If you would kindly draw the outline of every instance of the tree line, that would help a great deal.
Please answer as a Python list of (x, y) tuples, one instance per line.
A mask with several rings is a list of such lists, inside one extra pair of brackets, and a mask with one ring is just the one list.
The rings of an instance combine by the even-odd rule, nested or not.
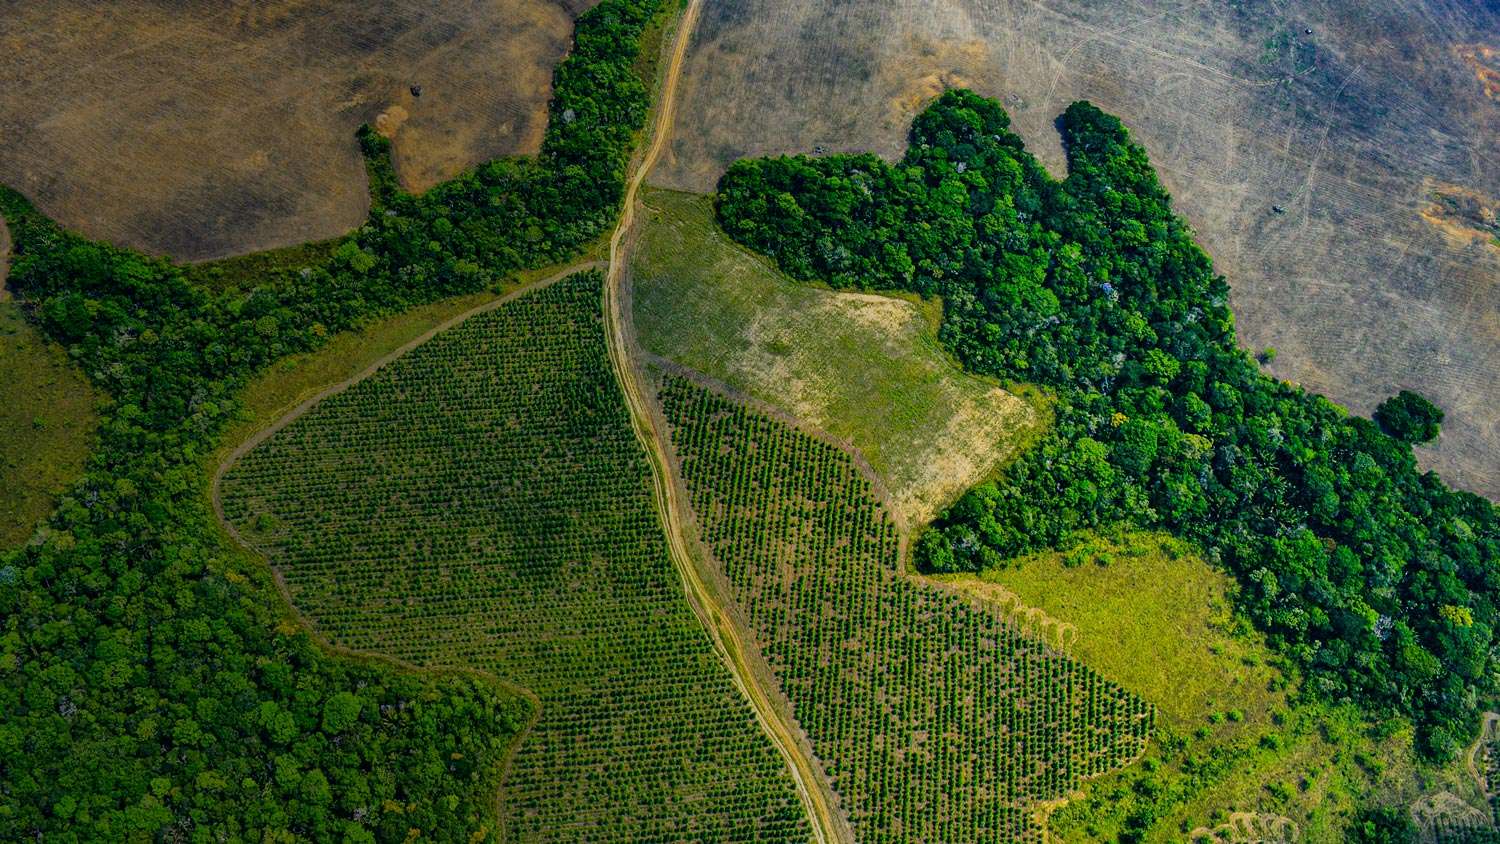
[(556, 69), (549, 125), (539, 156), (488, 162), (418, 197), (399, 190), (384, 139), (362, 129), (373, 207), (365, 224), (305, 265), (271, 263), (249, 289), (217, 292), (194, 284), (182, 266), (80, 237), (57, 226), (12, 189), (0, 188), (0, 209), (15, 240), (9, 284), (27, 314), (110, 397), (85, 474), (27, 546), (0, 555), (0, 838), (15, 840), (261, 839), (480, 840), (496, 837), (494, 806), (501, 759), (528, 715), (524, 702), (481, 679), (462, 675), (415, 675), (324, 653), (280, 613), (266, 570), (225, 545), (208, 511), (204, 460), (236, 411), (238, 389), (273, 360), (318, 347), (331, 334), (420, 303), (493, 286), (512, 272), (564, 260), (608, 228), (619, 210), (627, 159), (648, 107), (647, 87), (633, 69), (647, 24), (666, 9), (656, 0), (604, 0), (576, 20), (573, 51)]

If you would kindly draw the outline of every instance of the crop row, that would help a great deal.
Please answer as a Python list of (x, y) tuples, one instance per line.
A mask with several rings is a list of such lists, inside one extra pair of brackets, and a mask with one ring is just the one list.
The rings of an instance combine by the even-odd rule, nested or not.
[(252, 450), (224, 478), (226, 517), (271, 557), (300, 609), (339, 645), (392, 654), (424, 665), (464, 665), (485, 669), (532, 689), (541, 699), (540, 720), (519, 746), (502, 796), (510, 841), (806, 841), (808, 828), (788, 773), (749, 711), (683, 599), (650, 498), (648, 473), (605, 356), (598, 273), (586, 273), (555, 284), (451, 328), (344, 392), (333, 395)]
[(869, 842), (1037, 841), (1042, 833), (1031, 819), (1038, 803), (1064, 796), (1087, 778), (1125, 765), (1142, 751), (1154, 717), (1149, 705), (1079, 664), (1020, 634), (999, 609), (917, 581), (900, 571), (897, 529), (850, 456), (835, 447), (675, 376), (666, 376), (660, 395), (702, 539), (713, 554), (862, 841)]

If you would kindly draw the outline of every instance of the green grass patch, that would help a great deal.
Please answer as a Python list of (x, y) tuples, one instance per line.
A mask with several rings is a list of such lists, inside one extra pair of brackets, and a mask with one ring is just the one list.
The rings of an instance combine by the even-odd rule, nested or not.
[(1045, 415), (1040, 392), (1019, 396), (997, 382), (963, 373), (936, 339), (942, 305), (935, 299), (838, 292), (791, 280), (729, 240), (716, 226), (709, 197), (655, 189), (644, 192), (647, 213), (632, 267), (635, 325), (646, 350), (704, 373), (752, 397), (781, 408), (859, 448), (890, 489), (898, 509), (913, 522), (925, 521), (974, 483), (989, 475), (1033, 438)]
[(1303, 842), (1343, 841), (1344, 827), (1358, 806), (1371, 799), (1405, 805), (1425, 793), (1442, 788), (1472, 801), (1479, 798), (1461, 763), (1438, 769), (1417, 763), (1410, 724), (1401, 720), (1373, 725), (1354, 707), (1306, 701), (1298, 692), (1298, 682), (1245, 622), (1232, 615), (1235, 585), (1231, 578), (1207, 564), (1191, 545), (1161, 533), (1122, 532), (1082, 537), (1071, 548), (1027, 556), (1001, 570), (936, 578), (984, 597), (1012, 596), (1018, 617), (1027, 606), (1047, 615), (1049, 631), (1066, 624), (1077, 631), (1066, 640), (1068, 653), (1157, 706), (1161, 715), (1157, 739), (1141, 762), (1089, 785), (1084, 795), (1052, 815), (1051, 832), (1064, 842), (1132, 840), (1179, 842), (1234, 822), (1270, 824), (1275, 817), (1290, 820)]
[(1124, 543), (1096, 536), (1067, 551), (1041, 553), (1017, 560), (1011, 567), (978, 575), (956, 575), (939, 578), (959, 584), (975, 580), (1000, 584), (1015, 593), (1021, 602), (1077, 627), (1077, 637), (1070, 650), (1098, 670), (1157, 705), (1168, 727), (1190, 731), (1227, 712), (1239, 711), (1238, 721), (1222, 718), (1214, 726), (1216, 732), (1242, 732), (1252, 724), (1269, 722), (1269, 712), (1285, 705), (1284, 674), (1274, 666), (1271, 651), (1232, 613), (1233, 579), (1207, 565), (1188, 544), (1161, 533), (1126, 535)]
[(30, 536), (35, 526), (52, 510), (57, 495), (81, 475), (98, 420), (96, 409), (100, 396), (56, 344), (47, 342), (23, 317), (15, 301), (0, 302), (0, 397), (0, 488), (0, 549), (19, 545)]

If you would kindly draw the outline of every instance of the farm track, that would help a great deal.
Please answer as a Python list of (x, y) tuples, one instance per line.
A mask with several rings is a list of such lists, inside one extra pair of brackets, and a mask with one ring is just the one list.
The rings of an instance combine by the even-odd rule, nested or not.
[(627, 240), (633, 226), (640, 188), (659, 157), (672, 128), (678, 83), (687, 49), (704, 1), (689, 0), (680, 20), (660, 86), (649, 148), (641, 155), (627, 184), (622, 213), (610, 242), (609, 266), (603, 290), (609, 356), (624, 396), (634, 432), (646, 452), (651, 469), (655, 505), (661, 517), (671, 560), (681, 579), (689, 605), (700, 620), (740, 692), (747, 698), (759, 724), (786, 760), (818, 843), (853, 842), (852, 829), (837, 809), (835, 795), (797, 727), (777, 701), (779, 693), (769, 687), (755, 667), (757, 659), (712, 581), (712, 573), (701, 570), (687, 538), (688, 507), (679, 494), (666, 457), (665, 429), (657, 422), (645, 383), (641, 360), (630, 328), (627, 299), (621, 294), (627, 271), (629, 244)]
[[(660, 514), (672, 562), (682, 581), (685, 597), (765, 734), (786, 761), (818, 843), (853, 842), (852, 829), (837, 808), (836, 797), (799, 728), (791, 720), (788, 707), (757, 666), (756, 655), (711, 580), (711, 573), (701, 570), (685, 533), (687, 509), (673, 482), (663, 443), (664, 429), (656, 422), (621, 293), (639, 190), (663, 149), (673, 121), (676, 90), (688, 44), (702, 7), (702, 0), (690, 0), (682, 14), (661, 81), (649, 147), (640, 155), (626, 187), (622, 214), (611, 238), (608, 262), (590, 261), (573, 264), (544, 279), (522, 287), (452, 317), (377, 360), (356, 375), (318, 391), (239, 444), (217, 464), (209, 493), (215, 519), (238, 546), (259, 555), (225, 517), (221, 489), (224, 476), (238, 460), (326, 399), (352, 387), (447, 329), (576, 273), (608, 266), (603, 294), (608, 353), (622, 391), (636, 436), (644, 448), (653, 474), (654, 505)], [(542, 702), (531, 690), (486, 672), (437, 666), (421, 666), (380, 653), (357, 650), (334, 644), (293, 604), (287, 583), (275, 566), (267, 566), (290, 612), (320, 646), (333, 653), (426, 673), (460, 671), (479, 675), (532, 702), (532, 718), (522, 729), (506, 761), (503, 780), (517, 749), (540, 717)]]

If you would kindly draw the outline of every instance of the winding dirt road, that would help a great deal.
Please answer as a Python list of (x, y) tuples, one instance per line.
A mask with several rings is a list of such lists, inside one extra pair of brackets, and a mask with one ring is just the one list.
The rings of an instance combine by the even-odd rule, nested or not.
[(787, 762), (818, 843), (853, 842), (852, 829), (836, 807), (835, 795), (807, 747), (798, 741), (799, 731), (775, 701), (778, 693), (766, 687), (757, 672), (743, 635), (725, 609), (708, 573), (700, 570), (685, 533), (686, 506), (678, 497), (666, 457), (665, 432), (655, 423), (640, 357), (632, 342), (621, 292), (628, 259), (626, 240), (635, 219), (639, 189), (660, 155), (671, 130), (683, 60), (702, 7), (702, 0), (690, 0), (681, 18), (660, 89), (650, 145), (639, 159), (627, 185), (622, 214), (610, 242), (609, 268), (603, 293), (609, 355), (628, 408), (633, 428), (648, 457), (652, 473), (655, 503), (663, 522), (671, 559), (682, 581), (687, 601), (699, 618), (737, 686), (751, 704), (757, 721)]

